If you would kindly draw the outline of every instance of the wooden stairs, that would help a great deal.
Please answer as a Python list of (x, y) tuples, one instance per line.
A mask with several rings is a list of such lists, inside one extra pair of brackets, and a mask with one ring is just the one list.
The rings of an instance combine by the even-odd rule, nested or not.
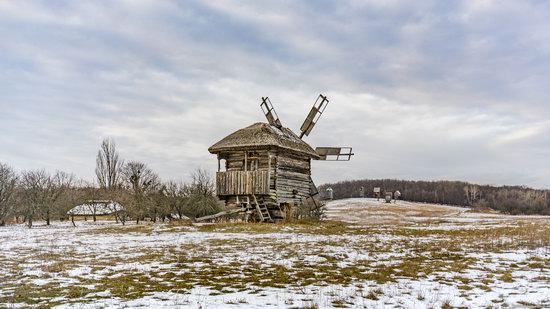
[(274, 222), (267, 207), (265, 203), (259, 203), (255, 195), (252, 195), (255, 206), (260, 222)]

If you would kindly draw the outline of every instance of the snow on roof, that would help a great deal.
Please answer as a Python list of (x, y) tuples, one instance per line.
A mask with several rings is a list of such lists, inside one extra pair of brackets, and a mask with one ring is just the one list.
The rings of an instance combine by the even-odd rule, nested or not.
[(115, 211), (120, 211), (124, 209), (118, 202), (110, 201), (91, 201), (86, 203), (76, 206), (67, 212), (67, 214), (72, 215), (93, 215), (95, 212), (95, 215), (109, 215), (115, 213)]

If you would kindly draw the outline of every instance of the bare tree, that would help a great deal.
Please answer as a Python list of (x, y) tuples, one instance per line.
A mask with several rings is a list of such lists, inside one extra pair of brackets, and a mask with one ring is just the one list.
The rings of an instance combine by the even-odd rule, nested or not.
[(44, 170), (32, 170), (22, 172), (21, 180), (23, 189), (23, 197), (21, 203), (22, 208), (21, 210), (27, 222), (28, 227), (31, 228), (37, 212), (40, 207), (45, 203), (43, 192), (48, 185), (49, 177)]
[(6, 164), (0, 163), (0, 226), (5, 225), (8, 216), (12, 215), (14, 206), (15, 194), (17, 182), (17, 176), (13, 169)]
[[(65, 205), (60, 205), (60, 203), (65, 202), (69, 202), (73, 200), (72, 194), (65, 194), (70, 192), (72, 188), (75, 179), (74, 175), (59, 171), (57, 171), (54, 175), (50, 177), (49, 187), (47, 191), (46, 202), (44, 209), (45, 213), (44, 218), (46, 220), (46, 224), (50, 226), (50, 221), (53, 210), (54, 211), (60, 210), (59, 215), (65, 215), (66, 209)], [(71, 202), (70, 206), (73, 206)]]
[(206, 171), (202, 169), (197, 169), (192, 175), (192, 181), (191, 185), (185, 187), (186, 190), (185, 194), (187, 198), (185, 210), (187, 216), (195, 218), (217, 213), (223, 210), (223, 209), (215, 195), (215, 189), (214, 182), (210, 174)]
[(69, 214), (74, 227), (76, 225), (74, 222), (74, 213), (71, 211), (75, 206), (80, 204), (86, 196), (85, 187), (86, 182), (82, 179), (71, 185), (66, 187), (61, 194), (55, 204), (55, 210), (60, 218), (67, 218)]
[(141, 218), (148, 216), (155, 221), (157, 217), (158, 213), (155, 201), (153, 198), (153, 194), (160, 189), (160, 180), (157, 174), (152, 171), (145, 163), (137, 161), (129, 161), (124, 167), (123, 171), (122, 171), (124, 182), (131, 193), (132, 199), (132, 212), (135, 217), (137, 224)]
[(97, 222), (97, 215), (98, 209), (101, 204), (97, 202), (101, 199), (101, 193), (97, 187), (92, 183), (83, 183), (81, 189), (80, 202), (86, 207), (88, 211), (92, 214), (93, 222)]
[(206, 170), (198, 168), (191, 174), (192, 180), (192, 184), (195, 190), (200, 194), (206, 196), (214, 196), (215, 190), (214, 181), (210, 174)]
[(182, 182), (169, 181), (165, 186), (165, 191), (166, 197), (170, 212), (178, 215), (179, 219), (183, 218), (185, 212), (186, 204), (188, 197), (185, 193), (189, 192), (187, 185)]
[(31, 228), (36, 215), (40, 215), (45, 220), (47, 225), (50, 225), (51, 217), (57, 202), (62, 194), (71, 188), (74, 177), (73, 175), (58, 171), (53, 175), (48, 174), (45, 170), (31, 170), (22, 173), (23, 198), (22, 201), (24, 215), (28, 223), (28, 227)]
[[(124, 166), (124, 162), (116, 149), (116, 145), (114, 141), (109, 139), (104, 139), (98, 152), (96, 160), (96, 167), (95, 171), (100, 188), (104, 190), (111, 198), (121, 195), (121, 192), (115, 192), (120, 188), (121, 180), (121, 173)], [(115, 208), (114, 215), (117, 222), (121, 219), (117, 210)]]
[(163, 221), (168, 218), (171, 218), (172, 214), (171, 209), (169, 203), (169, 199), (167, 195), (167, 188), (165, 184), (160, 184), (160, 183), (147, 193), (147, 197), (149, 201), (148, 215), (154, 223), (158, 219), (162, 219)]
[(100, 187), (109, 190), (115, 189), (120, 185), (121, 179), (121, 172), (124, 165), (124, 161), (120, 157), (113, 140), (108, 139), (104, 139), (102, 143), (96, 159), (96, 167), (95, 171)]
[(109, 194), (111, 198), (112, 196), (112, 200), (118, 202), (122, 207), (119, 208), (115, 202), (111, 210), (115, 217), (116, 223), (120, 222), (123, 225), (125, 225), (131, 210), (132, 206), (133, 198), (130, 192), (127, 190), (118, 189)]

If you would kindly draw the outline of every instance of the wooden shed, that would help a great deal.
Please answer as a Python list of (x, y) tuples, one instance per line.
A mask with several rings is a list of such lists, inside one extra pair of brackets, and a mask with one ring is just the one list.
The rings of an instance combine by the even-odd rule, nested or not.
[(231, 207), (246, 208), (255, 212), (261, 221), (271, 221), (284, 218), (292, 211), (292, 206), (302, 205), (308, 198), (317, 193), (311, 178), (311, 160), (320, 158), (316, 151), (288, 128), (259, 122), (230, 134), (209, 148), (209, 152), (217, 155), (218, 163), (218, 171), (216, 175), (216, 188), (218, 197)]

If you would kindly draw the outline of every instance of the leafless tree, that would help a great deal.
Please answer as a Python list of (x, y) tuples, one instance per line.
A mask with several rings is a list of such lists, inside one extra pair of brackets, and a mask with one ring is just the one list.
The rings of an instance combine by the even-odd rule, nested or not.
[(0, 226), (5, 225), (8, 216), (12, 215), (13, 211), (17, 181), (17, 176), (13, 169), (6, 164), (0, 163)]
[(185, 187), (185, 194), (187, 197), (185, 211), (187, 216), (194, 218), (200, 217), (217, 213), (223, 210), (223, 207), (215, 196), (215, 189), (214, 182), (210, 174), (206, 171), (202, 169), (198, 169), (191, 175), (192, 179), (192, 183), (188, 186)]
[(120, 222), (124, 226), (132, 209), (133, 197), (131, 193), (128, 190), (118, 189), (109, 194), (110, 199), (117, 202), (123, 207), (120, 208), (116, 207), (116, 203), (111, 210), (112, 210), (115, 217), (116, 223)]
[[(114, 141), (109, 139), (104, 139), (98, 152), (96, 160), (96, 167), (95, 171), (100, 188), (112, 199), (116, 196), (123, 196), (122, 192), (117, 192), (120, 188), (122, 175), (121, 175), (124, 163), (116, 149), (116, 145)], [(114, 215), (117, 222), (121, 219), (117, 210), (115, 210)]]
[(475, 202), (481, 198), (481, 192), (479, 186), (469, 184), (464, 187), (464, 192), (468, 205), (474, 205)]
[(210, 174), (206, 170), (198, 168), (194, 171), (191, 176), (192, 180), (192, 184), (195, 190), (200, 194), (206, 196), (214, 196), (215, 190), (214, 181)]
[(131, 193), (132, 198), (131, 205), (132, 213), (136, 220), (137, 224), (142, 217), (149, 216), (154, 220), (156, 220), (158, 213), (156, 210), (156, 202), (153, 198), (153, 195), (160, 189), (160, 180), (157, 174), (144, 163), (137, 161), (130, 161), (123, 168), (122, 173), (124, 182), (127, 188)]
[(74, 175), (63, 172), (57, 171), (55, 174), (49, 177), (48, 185), (44, 193), (45, 195), (45, 203), (41, 210), (41, 214), (47, 225), (50, 225), (51, 218), (53, 212), (57, 212), (57, 210), (61, 210), (59, 214), (63, 213), (64, 216), (66, 207), (60, 207), (59, 203), (62, 199), (61, 198), (64, 194), (68, 192), (72, 186), (74, 181)]
[(124, 165), (124, 161), (120, 157), (113, 140), (108, 139), (104, 139), (98, 152), (96, 160), (96, 167), (95, 171), (100, 187), (109, 190), (117, 189), (120, 184), (121, 178), (121, 172)]
[(159, 178), (157, 174), (152, 171), (145, 163), (137, 161), (129, 161), (125, 166), (123, 170), (124, 180), (126, 184), (128, 184), (133, 191), (144, 192), (149, 190), (154, 187), (159, 185)]
[(50, 225), (51, 217), (55, 206), (62, 194), (71, 188), (74, 177), (73, 175), (58, 171), (53, 175), (48, 174), (45, 170), (31, 170), (22, 173), (23, 199), (22, 199), (24, 214), (27, 220), (30, 229), (37, 214), (45, 220), (47, 225)]
[(189, 192), (188, 187), (189, 186), (182, 182), (169, 181), (165, 186), (165, 193), (170, 212), (178, 215), (179, 219), (182, 219), (184, 215), (187, 201), (188, 197), (186, 193)]
[(169, 204), (169, 200), (167, 194), (167, 189), (165, 184), (160, 184), (162, 185), (157, 186), (153, 192), (149, 193), (149, 197), (151, 200), (151, 206), (149, 209), (149, 216), (155, 223), (157, 218), (161, 218), (163, 221), (168, 218), (172, 218), (172, 212)]
[(74, 222), (74, 216), (70, 210), (81, 203), (86, 196), (84, 185), (87, 182), (80, 180), (76, 183), (66, 187), (66, 188), (59, 197), (55, 204), (54, 208), (56, 212), (60, 218), (66, 218), (71, 212), (71, 220), (74, 226), (77, 226)]
[(97, 201), (101, 200), (101, 193), (99, 189), (92, 183), (84, 183), (81, 189), (81, 196), (80, 201), (89, 211), (92, 214), (93, 222), (97, 222), (97, 212), (100, 205)]
[(37, 212), (40, 207), (45, 203), (43, 191), (48, 185), (49, 177), (44, 170), (32, 170), (30, 171), (24, 171), (21, 177), (21, 181), (23, 189), (23, 197), (21, 201), (21, 209), (29, 228), (31, 228)]

